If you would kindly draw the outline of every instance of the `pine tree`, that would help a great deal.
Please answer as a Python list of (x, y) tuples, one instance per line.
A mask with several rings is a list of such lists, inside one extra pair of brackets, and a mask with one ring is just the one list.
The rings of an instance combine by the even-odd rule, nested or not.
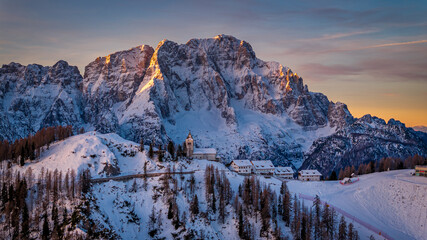
[(330, 181), (334, 181), (337, 180), (337, 173), (334, 171), (336, 170), (332, 171), (332, 172), (329, 178)]
[(22, 215), (21, 232), (21, 239), (29, 239), (29, 233), (30, 235), (29, 228), (29, 214), (27, 205), (24, 201), (24, 205), (22, 211)]
[(346, 227), (347, 229), (346, 222), (344, 216), (341, 216), (340, 222), (339, 225), (338, 240), (346, 240), (347, 236), (347, 232)]
[(137, 185), (136, 180), (135, 178), (131, 187), (130, 192), (137, 192)]
[(315, 239), (320, 239), (321, 233), (321, 223), (320, 219), (321, 209), (321, 203), (320, 199), (318, 195), (316, 195), (314, 201), (313, 200), (314, 212), (314, 235)]
[(348, 228), (348, 238), (346, 239), (350, 240), (354, 240), (354, 228), (352, 223), (349, 223)]
[(216, 201), (215, 192), (213, 189), (212, 196), (212, 210), (215, 215), (216, 212)]
[(287, 226), (289, 227), (290, 222), (291, 204), (291, 197), (290, 193), (288, 189), (287, 188), (284, 192), (282, 204), (283, 206), (282, 215), (283, 213), (283, 218), (282, 218), (286, 225)]
[(170, 154), (173, 159), (175, 155), (175, 147), (173, 142), (171, 141), (169, 141), (167, 148), (167, 149)]
[(183, 155), (183, 150), (181, 145), (179, 144), (177, 148), (177, 155), (178, 157), (182, 157)]
[(238, 226), (238, 231), (239, 235), (243, 240), (244, 234), (244, 230), (243, 213), (242, 207), (240, 204), (238, 207), (239, 211), (239, 215), (238, 216), (239, 220), (238, 221), (239, 225)]
[(148, 155), (150, 159), (153, 159), (154, 155), (153, 144), (151, 143), (150, 142)]
[(190, 206), (190, 210), (193, 216), (195, 216), (199, 214), (199, 206), (198, 199), (197, 195), (194, 195), (193, 199)]
[(306, 214), (303, 214), (302, 218), (301, 227), (301, 233), (300, 235), (302, 240), (305, 240), (307, 237), (307, 231), (309, 231), (309, 229), (307, 229), (307, 218)]
[(158, 160), (159, 162), (163, 162), (163, 152), (161, 144), (159, 147), (158, 154)]
[(49, 229), (49, 225), (47, 217), (47, 216), (46, 212), (44, 215), (44, 219), (42, 231), (42, 240), (48, 240), (49, 238), (50, 231)]
[(174, 217), (173, 208), (173, 204), (171, 200), (169, 202), (168, 213), (167, 215), (168, 219), (172, 219)]
[(145, 151), (144, 150), (144, 142), (142, 138), (141, 137), (139, 150), (141, 152)]
[(21, 145), (21, 151), (19, 164), (21, 165), (19, 166), (24, 166), (25, 162), (26, 154), (25, 154), (26, 152), (23, 145), (22, 147)]

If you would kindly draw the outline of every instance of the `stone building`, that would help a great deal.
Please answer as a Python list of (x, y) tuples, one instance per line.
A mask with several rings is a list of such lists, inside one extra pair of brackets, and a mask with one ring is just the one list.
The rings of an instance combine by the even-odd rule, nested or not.
[(191, 159), (205, 159), (213, 161), (217, 161), (220, 160), (216, 157), (217, 153), (216, 149), (212, 148), (194, 148), (194, 141), (192, 137), (191, 133), (190, 131), (185, 141), (186, 149), (186, 156)]

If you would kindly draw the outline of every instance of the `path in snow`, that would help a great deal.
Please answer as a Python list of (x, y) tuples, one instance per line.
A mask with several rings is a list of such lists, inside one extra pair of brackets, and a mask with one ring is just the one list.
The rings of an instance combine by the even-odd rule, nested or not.
[(98, 183), (107, 182), (111, 180), (116, 181), (124, 181), (129, 180), (135, 178), (154, 177), (156, 177), (162, 175), (171, 174), (169, 175), (182, 174), (192, 174), (196, 172), (194, 171), (185, 171), (181, 172), (169, 172), (171, 173), (163, 172), (155, 172), (143, 174), (136, 174), (120, 176), (108, 177), (103, 178), (99, 178), (91, 179), (91, 182), (94, 183)]

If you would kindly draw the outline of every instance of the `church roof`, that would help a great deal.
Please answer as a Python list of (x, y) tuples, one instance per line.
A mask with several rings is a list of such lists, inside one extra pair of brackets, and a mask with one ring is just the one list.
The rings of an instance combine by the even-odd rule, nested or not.
[(216, 154), (217, 152), (215, 148), (194, 148), (193, 155), (196, 154)]

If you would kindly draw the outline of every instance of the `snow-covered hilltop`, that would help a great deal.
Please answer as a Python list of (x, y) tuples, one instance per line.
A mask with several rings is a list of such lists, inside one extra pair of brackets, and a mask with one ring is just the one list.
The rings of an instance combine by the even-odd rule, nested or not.
[[(355, 163), (355, 157), (359, 161), (378, 159), (385, 156), (405, 157), (417, 153), (425, 156), (427, 151), (426, 136), (395, 122), (373, 126), (369, 116), (355, 120), (345, 104), (332, 102), (323, 94), (310, 92), (299, 76), (290, 69), (275, 62), (266, 62), (258, 59), (249, 43), (226, 35), (220, 35), (207, 39), (193, 39), (184, 44), (178, 44), (168, 40), (161, 41), (156, 48), (144, 45), (98, 58), (86, 66), (83, 80), (75, 67), (70, 67), (62, 61), (50, 68), (34, 65), (15, 67), (13, 63), (0, 69), (0, 99), (3, 103), (0, 116), (9, 116), (0, 120), (0, 137), (12, 140), (34, 132), (45, 125), (70, 124), (74, 126), (84, 125), (104, 133), (114, 132), (127, 139), (138, 142), (142, 139), (147, 144), (153, 142), (160, 144), (172, 140), (176, 143), (182, 143), (189, 129), (200, 146), (195, 147), (215, 147), (225, 162), (234, 159), (255, 158), (270, 159), (277, 165), (293, 165), (298, 168), (305, 161), (305, 166), (316, 167), (324, 173), (330, 172), (333, 168)], [(37, 79), (57, 79), (54, 91), (46, 93), (44, 89), (53, 87), (45, 81), (37, 85)], [(36, 74), (27, 74), (29, 68), (35, 66), (42, 69)], [(20, 87), (14, 82), (26, 82), (25, 88)], [(11, 90), (10, 85), (21, 91)], [(57, 74), (46, 74), (50, 71)], [(62, 88), (64, 93), (57, 92)]]

